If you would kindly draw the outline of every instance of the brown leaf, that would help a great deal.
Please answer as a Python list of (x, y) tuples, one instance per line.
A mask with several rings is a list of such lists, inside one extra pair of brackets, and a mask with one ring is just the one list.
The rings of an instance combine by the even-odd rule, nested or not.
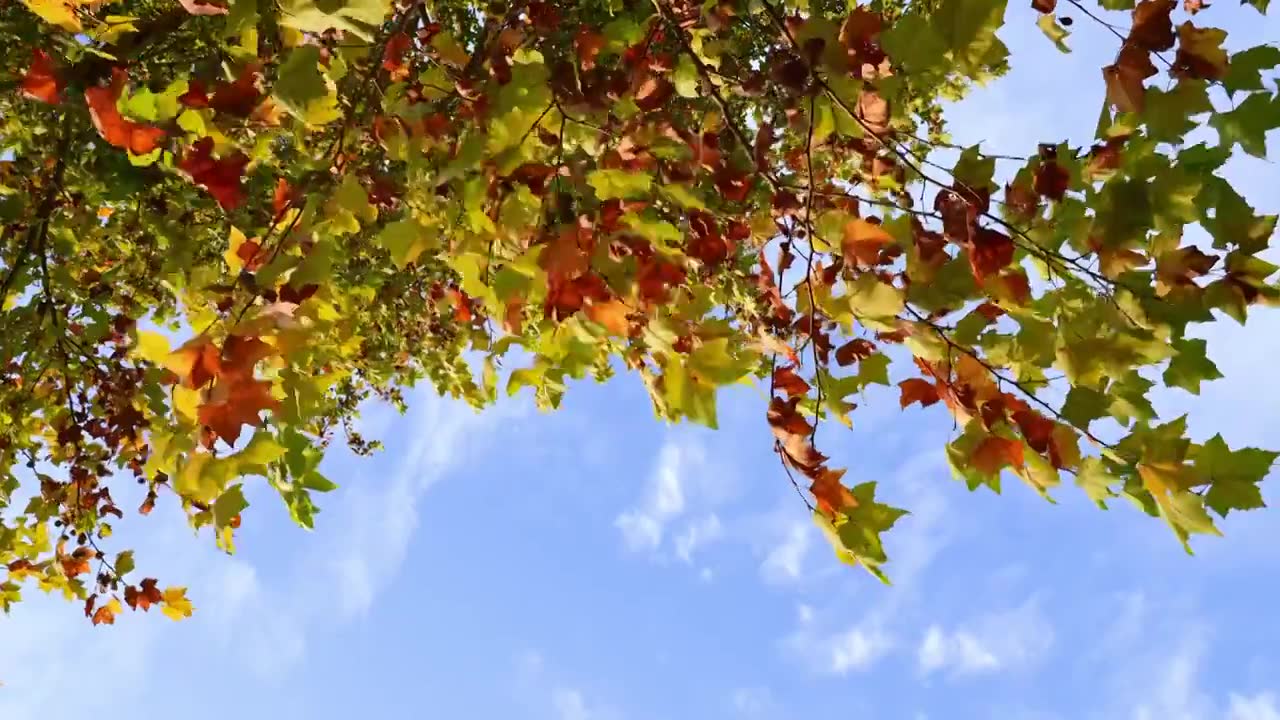
[(851, 506), (856, 506), (857, 502), (851, 491), (843, 484), (842, 479), (846, 471), (845, 469), (832, 470), (823, 466), (816, 471), (809, 489), (817, 502), (818, 509), (829, 516)]
[(1132, 12), (1132, 26), (1129, 33), (1128, 41), (1146, 50), (1156, 52), (1171, 49), (1174, 44), (1174, 33), (1170, 14), (1176, 5), (1175, 0), (1141, 0)]
[(157, 586), (157, 580), (153, 578), (145, 578), (138, 587), (128, 586), (125, 590), (125, 601), (131, 609), (147, 611), (151, 605), (161, 603), (163, 599), (163, 593)]
[(911, 378), (898, 383), (901, 391), (900, 405), (903, 409), (918, 401), (922, 407), (927, 407), (939, 401), (939, 394), (935, 384), (921, 378)]
[(1034, 189), (1037, 194), (1055, 201), (1063, 199), (1068, 189), (1070, 181), (1070, 173), (1053, 159), (1042, 163), (1036, 168), (1034, 178)]
[(1173, 66), (1170, 72), (1174, 77), (1215, 81), (1223, 79), (1226, 75), (1229, 63), (1227, 53), (1221, 46), (1227, 34), (1223, 31), (1215, 28), (1198, 28), (1186, 21), (1178, 29), (1178, 47)]
[(775, 389), (784, 392), (790, 397), (797, 397), (806, 395), (812, 387), (806, 381), (796, 374), (792, 366), (779, 366), (772, 373), (772, 384)]
[(670, 81), (660, 75), (648, 74), (639, 82), (634, 98), (637, 106), (644, 111), (651, 111), (664, 106), (674, 93), (674, 87)]
[(1053, 13), (1056, 9), (1057, 0), (1032, 0), (1031, 7), (1042, 14), (1048, 14)]
[(58, 75), (57, 70), (49, 54), (42, 49), (35, 49), (33, 53), (34, 57), (32, 64), (28, 69), (22, 80), (21, 86), (22, 94), (26, 97), (50, 104), (57, 104), (61, 102), (61, 92), (63, 84)]
[(869, 341), (861, 338), (856, 338), (840, 346), (835, 353), (835, 358), (838, 365), (842, 367), (846, 367), (871, 355), (877, 347)]
[(1015, 246), (1011, 238), (1003, 233), (989, 228), (979, 228), (968, 248), (969, 258), (972, 271), (976, 279), (981, 283), (989, 276), (994, 275), (1012, 262), (1015, 250)]
[(208, 101), (208, 105), (217, 112), (244, 118), (249, 117), (255, 113), (262, 95), (257, 85), (261, 67), (256, 63), (250, 63), (242, 67), (236, 80), (230, 83), (223, 83), (218, 86)]

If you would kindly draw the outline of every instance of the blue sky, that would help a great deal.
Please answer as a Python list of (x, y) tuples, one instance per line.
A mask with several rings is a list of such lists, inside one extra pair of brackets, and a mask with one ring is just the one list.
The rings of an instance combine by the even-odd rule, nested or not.
[[(265, 482), (252, 482), (237, 555), (222, 555), (208, 536), (193, 537), (172, 503), (120, 531), (120, 542), (135, 545), (142, 572), (189, 588), (198, 614), (176, 625), (158, 614), (124, 614), (114, 627), (92, 627), (61, 600), (33, 597), (0, 622), (0, 718), (75, 717), (88, 712), (156, 712), (187, 718), (329, 718), (411, 716), (489, 720), (665, 720), (836, 716), (895, 720), (990, 718), (1131, 718), (1135, 720), (1280, 720), (1280, 632), (1272, 599), (1280, 586), (1280, 521), (1271, 511), (1234, 515), (1222, 524), (1226, 538), (1197, 539), (1198, 555), (1188, 558), (1164, 525), (1119, 502), (1103, 514), (1070, 486), (1050, 506), (1024, 486), (1008, 482), (1004, 496), (968, 492), (948, 474), (942, 449), (953, 427), (944, 409), (898, 411), (895, 391), (870, 392), (854, 414), (855, 430), (823, 428), (822, 447), (858, 481), (877, 479), (886, 500), (913, 510), (887, 538), (892, 589), (836, 562), (776, 463), (759, 389), (743, 388), (722, 396), (720, 432), (658, 423), (638, 379), (623, 375), (604, 386), (576, 385), (558, 414), (540, 415), (523, 396), (482, 415), (419, 390), (408, 417), (372, 405), (363, 421), (368, 435), (384, 439), (387, 451), (369, 460), (334, 452), (326, 471), (342, 488), (325, 500), (315, 533), (295, 528)], [(1072, 56), (1059, 55), (1034, 26), (1034, 13), (1018, 5), (1001, 34), (1013, 52), (1014, 73), (953, 110), (954, 133), (964, 142), (986, 140), (989, 151), (1029, 151), (1039, 140), (1089, 141), (1103, 93), (1099, 67), (1114, 49), (1114, 37), (1076, 16)], [(1175, 391), (1154, 398), (1167, 418), (1188, 410), (1198, 439), (1221, 432), (1230, 444), (1280, 448), (1280, 395), (1267, 374), (1280, 347), (1280, 313), (1259, 311), (1246, 329), (1227, 321), (1202, 332), (1226, 378), (1206, 385), (1199, 398)], [(1280, 170), (1247, 157), (1233, 162), (1228, 173), (1256, 207), (1280, 212)], [(1280, 24), (1225, 1), (1200, 16), (1231, 28), (1233, 48), (1280, 36)]]

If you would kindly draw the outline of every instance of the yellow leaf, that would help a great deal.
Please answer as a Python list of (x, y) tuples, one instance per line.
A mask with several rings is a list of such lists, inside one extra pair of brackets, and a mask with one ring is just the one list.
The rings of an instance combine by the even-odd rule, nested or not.
[(29, 9), (47, 22), (56, 25), (70, 32), (80, 32), (83, 28), (75, 12), (77, 3), (72, 0), (23, 0)]
[(168, 617), (178, 622), (185, 617), (189, 617), (194, 613), (194, 608), (191, 602), (186, 596), (186, 587), (170, 587), (163, 590), (162, 612)]
[(248, 241), (244, 233), (232, 225), (228, 241), (228, 247), (223, 256), (233, 275), (238, 275), (244, 267), (244, 262), (238, 253), (242, 245)]
[(171, 352), (169, 341), (165, 336), (155, 332), (138, 330), (137, 335), (137, 342), (133, 350), (135, 356), (158, 366), (164, 366)]
[(186, 420), (194, 422), (197, 418), (198, 408), (202, 400), (200, 391), (178, 385), (173, 388), (173, 406), (175, 411)]
[(441, 32), (432, 39), (431, 44), (436, 50), (441, 60), (446, 63), (458, 68), (466, 66), (470, 58), (466, 50), (448, 32)]

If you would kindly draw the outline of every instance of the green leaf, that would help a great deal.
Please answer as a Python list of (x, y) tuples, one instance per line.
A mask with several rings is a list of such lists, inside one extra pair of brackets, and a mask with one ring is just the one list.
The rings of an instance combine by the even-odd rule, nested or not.
[(1231, 451), (1219, 433), (1196, 450), (1194, 465), (1195, 471), (1203, 482), (1209, 483), (1209, 489), (1205, 496), (1205, 503), (1224, 518), (1233, 509), (1240, 510), (1260, 508), (1265, 506), (1258, 485), (1268, 474), (1280, 453), (1251, 448)]
[(1173, 343), (1177, 353), (1171, 360), (1163, 375), (1164, 382), (1171, 387), (1180, 387), (1193, 394), (1199, 394), (1201, 382), (1205, 380), (1212, 380), (1224, 377), (1217, 367), (1206, 355), (1207, 342), (1202, 339), (1183, 339)]
[(877, 502), (874, 498), (876, 482), (866, 482), (850, 489), (857, 505), (848, 506), (832, 520), (819, 512), (814, 513), (814, 520), (835, 549), (838, 558), (847, 563), (861, 565), (887, 585), (888, 580), (880, 568), (887, 560), (881, 537), (882, 533), (891, 529), (898, 519), (908, 514), (907, 511)]
[(1005, 0), (944, 0), (929, 22), (944, 40), (946, 47), (959, 70), (969, 77), (976, 79), (983, 77), (988, 69), (1003, 64), (1009, 52), (1003, 43), (995, 34), (1003, 23), (1006, 6)]
[(243, 495), (241, 483), (229, 487), (221, 494), (215, 502), (212, 509), (215, 527), (220, 529), (230, 526), (233, 519), (243, 511), (249, 504)]
[(1095, 457), (1088, 457), (1082, 460), (1079, 470), (1076, 475), (1076, 484), (1083, 489), (1087, 496), (1101, 508), (1106, 509), (1106, 500), (1116, 496), (1111, 489), (1119, 480), (1108, 471), (1102, 459)]
[(1280, 48), (1273, 45), (1259, 45), (1231, 55), (1227, 74), (1221, 82), (1224, 89), (1229, 93), (1247, 90), (1261, 91), (1265, 89), (1262, 81), (1261, 72), (1280, 65)]
[(130, 550), (118, 553), (113, 564), (115, 572), (118, 577), (123, 577), (135, 569), (134, 552)]
[(591, 171), (587, 177), (587, 182), (594, 188), (597, 197), (601, 200), (620, 198), (635, 198), (647, 195), (652, 183), (652, 176), (645, 173), (631, 172), (614, 169), (606, 169)]
[(849, 287), (849, 305), (856, 317), (876, 320), (882, 320), (894, 318), (903, 311), (905, 304), (904, 294), (901, 290), (883, 282), (871, 273), (865, 273), (858, 276)]
[(389, 251), (396, 267), (402, 269), (415, 260), (424, 251), (438, 246), (439, 238), (435, 233), (427, 230), (411, 219), (406, 218), (387, 224), (378, 235), (377, 242)]
[(319, 34), (331, 29), (349, 32), (367, 41), (372, 39), (375, 28), (382, 23), (390, 8), (390, 0), (278, 0), (280, 7), (280, 23), (301, 31)]
[(1232, 111), (1217, 113), (1210, 118), (1209, 124), (1218, 131), (1220, 145), (1228, 148), (1237, 143), (1247, 153), (1259, 158), (1266, 158), (1266, 133), (1270, 130), (1280, 127), (1280, 101), (1268, 93), (1256, 92), (1251, 94)]
[(325, 124), (343, 116), (337, 104), (336, 88), (320, 69), (320, 49), (314, 45), (303, 45), (292, 50), (280, 68), (278, 77), (273, 89), (273, 97), (291, 114), (308, 125), (316, 126)]

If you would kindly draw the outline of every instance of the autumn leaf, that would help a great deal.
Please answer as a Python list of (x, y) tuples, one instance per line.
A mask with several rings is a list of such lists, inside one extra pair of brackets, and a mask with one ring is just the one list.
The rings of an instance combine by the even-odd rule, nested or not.
[(23, 78), (21, 85), (22, 92), (26, 97), (46, 103), (57, 104), (61, 102), (61, 92), (64, 82), (59, 78), (56, 66), (48, 53), (38, 48), (34, 53), (34, 59)]
[(923, 408), (938, 402), (939, 398), (937, 387), (929, 381), (919, 378), (911, 378), (898, 383), (901, 391), (900, 406), (904, 408), (918, 401)]
[(163, 595), (157, 586), (157, 580), (153, 578), (144, 578), (138, 586), (131, 585), (126, 587), (124, 595), (126, 604), (132, 609), (137, 610), (148, 611), (151, 605), (162, 603)]
[(263, 380), (238, 379), (228, 382), (220, 382), (215, 385), (208, 401), (199, 406), (197, 420), (212, 431), (215, 437), (231, 445), (238, 439), (243, 425), (258, 426), (262, 423), (260, 413), (265, 410), (279, 409), (279, 402), (271, 395), (271, 382)]
[(999, 472), (1002, 468), (1010, 466), (1020, 468), (1025, 464), (1022, 443), (1018, 441), (993, 435), (986, 438), (979, 443), (970, 458), (971, 465), (981, 473), (989, 475)]
[(790, 366), (780, 366), (772, 373), (772, 384), (775, 389), (783, 392), (792, 397), (804, 396), (810, 391), (810, 385), (795, 373), (794, 368)]
[(126, 149), (137, 155), (145, 155), (155, 150), (166, 135), (165, 131), (157, 127), (128, 120), (122, 115), (117, 107), (117, 103), (128, 77), (124, 70), (117, 68), (112, 71), (112, 81), (108, 87), (92, 87), (85, 90), (85, 99), (94, 125), (103, 139), (114, 146)]
[(184, 172), (191, 177), (196, 184), (206, 188), (224, 210), (233, 210), (243, 202), (244, 196), (242, 186), (243, 173), (250, 159), (238, 150), (230, 155), (215, 159), (212, 155), (213, 139), (205, 136), (185, 152), (178, 166)]
[(1132, 12), (1132, 24), (1127, 41), (1149, 51), (1156, 52), (1167, 50), (1174, 46), (1174, 32), (1170, 14), (1176, 5), (1175, 0), (1141, 0)]
[(225, 15), (229, 12), (228, 7), (217, 0), (179, 0), (179, 2), (188, 13), (192, 15)]
[(632, 310), (619, 299), (614, 298), (601, 302), (593, 301), (586, 306), (586, 314), (593, 321), (604, 327), (614, 336), (625, 337), (629, 335), (630, 323), (628, 316)]
[(192, 603), (186, 596), (186, 588), (180, 587), (170, 587), (163, 590), (162, 601), (162, 611), (166, 616), (175, 621), (179, 621), (187, 617), (191, 617), (194, 611)]
[(574, 39), (574, 46), (578, 56), (580, 68), (584, 71), (590, 71), (595, 67), (596, 59), (607, 42), (605, 36), (586, 27), (579, 30)]
[(1210, 80), (1222, 80), (1227, 74), (1229, 62), (1226, 52), (1222, 47), (1227, 35), (1225, 31), (1214, 28), (1198, 28), (1188, 21), (1178, 27), (1178, 46), (1171, 73), (1174, 77)]
[(113, 596), (107, 603), (98, 607), (92, 616), (92, 624), (96, 626), (101, 624), (110, 625), (114, 624), (116, 615), (123, 611), (120, 601)]
[(388, 39), (383, 52), (382, 67), (389, 72), (392, 79), (397, 80), (407, 77), (410, 71), (404, 61), (404, 57), (412, 42), (411, 38), (405, 32), (397, 32)]
[(169, 355), (164, 363), (167, 368), (179, 376), (184, 386), (192, 389), (204, 387), (221, 373), (221, 351), (211, 339), (202, 334), (190, 340)]
[(879, 225), (860, 218), (854, 218), (845, 223), (842, 244), (843, 258), (851, 265), (873, 266), (879, 263), (881, 250), (894, 243), (894, 238)]

